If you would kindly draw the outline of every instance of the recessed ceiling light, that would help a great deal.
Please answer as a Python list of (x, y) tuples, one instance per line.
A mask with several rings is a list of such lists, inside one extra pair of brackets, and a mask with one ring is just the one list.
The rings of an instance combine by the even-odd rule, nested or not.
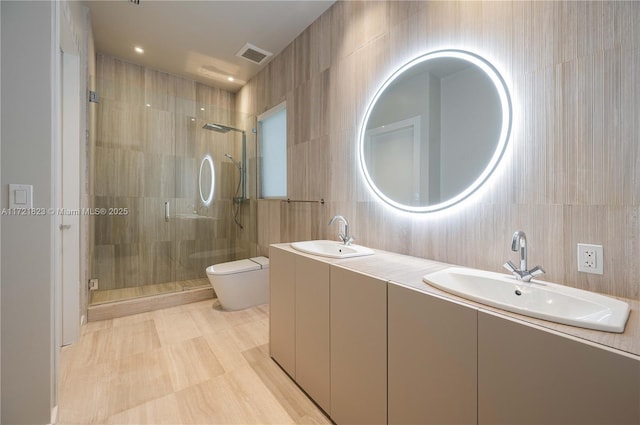
[(228, 79), (228, 81), (232, 82), (234, 81), (234, 77), (230, 76), (226, 79)]
[(148, 102), (146, 105), (147, 107), (151, 107), (151, 106)]
[(195, 121), (195, 118), (191, 118), (191, 121)]
[(205, 111), (205, 108), (203, 107), (200, 108), (201, 111)]
[(141, 47), (138, 46), (134, 47), (134, 49), (137, 53), (142, 54), (144, 53), (144, 49)]

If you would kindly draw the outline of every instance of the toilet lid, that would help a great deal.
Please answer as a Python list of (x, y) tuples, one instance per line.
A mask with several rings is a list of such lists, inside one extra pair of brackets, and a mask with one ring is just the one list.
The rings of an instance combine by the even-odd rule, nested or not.
[(235, 261), (222, 263), (210, 266), (206, 269), (207, 275), (223, 275), (232, 274), (255, 270), (259, 270), (261, 268), (260, 265), (248, 259), (244, 259)]
[(264, 269), (269, 267), (269, 259), (263, 256), (259, 256), (261, 257), (254, 257), (250, 258), (250, 260), (256, 263), (257, 263)]

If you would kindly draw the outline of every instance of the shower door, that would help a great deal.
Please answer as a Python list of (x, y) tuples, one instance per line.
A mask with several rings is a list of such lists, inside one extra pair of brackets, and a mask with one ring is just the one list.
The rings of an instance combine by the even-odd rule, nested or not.
[[(205, 122), (214, 121), (236, 126), (255, 126), (255, 117), (233, 113), (231, 106), (236, 102), (233, 94), (99, 54), (97, 87), (100, 99), (97, 109), (94, 135), (90, 139), (92, 155), (90, 159), (92, 207), (91, 260), (92, 277), (98, 278), (98, 291), (92, 291), (90, 303), (96, 304), (208, 286), (206, 266), (253, 255), (256, 249), (255, 203), (255, 171), (247, 167), (250, 199), (237, 206), (233, 200), (239, 173), (237, 167), (225, 154), (239, 159), (241, 146), (238, 134), (218, 134), (202, 129)], [(205, 156), (210, 158), (211, 168), (207, 163), (204, 173), (199, 173)], [(202, 199), (200, 195), (202, 184), (212, 200)], [(241, 227), (235, 224), (233, 215), (236, 210)]]

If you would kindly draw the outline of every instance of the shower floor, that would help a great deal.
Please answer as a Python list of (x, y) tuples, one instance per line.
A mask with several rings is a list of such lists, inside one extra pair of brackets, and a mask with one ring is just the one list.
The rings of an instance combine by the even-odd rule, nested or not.
[(200, 279), (196, 279), (145, 285), (136, 287), (100, 290), (92, 291), (91, 296), (90, 305), (96, 305), (120, 301), (149, 296), (162, 294), (182, 291), (210, 286), (209, 280), (205, 277)]

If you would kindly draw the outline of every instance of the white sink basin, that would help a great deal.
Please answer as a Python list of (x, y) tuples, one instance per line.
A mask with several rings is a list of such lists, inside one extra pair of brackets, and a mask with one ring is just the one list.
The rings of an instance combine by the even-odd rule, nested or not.
[(291, 244), (291, 247), (299, 251), (309, 254), (332, 258), (346, 258), (370, 255), (374, 254), (374, 251), (365, 247), (357, 245), (344, 245), (342, 242), (326, 240), (314, 240), (310, 241), (295, 242)]
[(508, 275), (472, 269), (451, 268), (423, 276), (423, 281), (444, 291), (484, 304), (516, 313), (549, 321), (591, 329), (619, 333), (623, 332), (630, 310), (629, 305), (622, 301), (595, 293), (552, 283), (534, 280), (530, 283), (521, 282)]

